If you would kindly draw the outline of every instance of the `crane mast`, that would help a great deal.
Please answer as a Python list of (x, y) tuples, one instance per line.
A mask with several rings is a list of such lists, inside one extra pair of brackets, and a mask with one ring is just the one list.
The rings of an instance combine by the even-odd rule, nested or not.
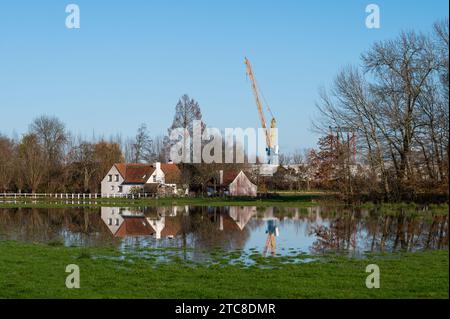
[(272, 130), (277, 127), (276, 121), (268, 105), (267, 104), (267, 108), (272, 117), (270, 125), (270, 129), (267, 128), (266, 120), (261, 101), (260, 97), (259, 90), (257, 83), (250, 61), (246, 57), (244, 62), (246, 66), (247, 70), (247, 74), (251, 81), (252, 89), (255, 99), (257, 107), (258, 113), (261, 123), (263, 129), (264, 129), (266, 141), (266, 148), (267, 158), (268, 164), (278, 165), (278, 147), (279, 146), (275, 145), (276, 139), (275, 134), (274, 136), (276, 130)]

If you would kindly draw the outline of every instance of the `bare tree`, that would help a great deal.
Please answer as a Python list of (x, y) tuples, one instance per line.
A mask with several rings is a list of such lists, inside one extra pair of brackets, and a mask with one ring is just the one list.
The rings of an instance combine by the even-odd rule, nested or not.
[(328, 127), (350, 127), (357, 135), (358, 156), (361, 165), (368, 164), (370, 168), (367, 178), (374, 178), (381, 183), (367, 183), (375, 192), (379, 184), (385, 196), (396, 196), (400, 192), (407, 195), (413, 194), (422, 188), (428, 190), (433, 184), (437, 189), (446, 183), (448, 171), (448, 19), (434, 25), (434, 35), (426, 35), (413, 32), (402, 33), (395, 39), (378, 42), (368, 51), (362, 55), (362, 71), (355, 67), (344, 68), (337, 76), (330, 91), (320, 91), (320, 100), (317, 104), (321, 117), (315, 124), (316, 129), (326, 136)]
[(62, 170), (64, 155), (64, 148), (68, 141), (68, 133), (66, 132), (65, 125), (57, 118), (43, 115), (35, 119), (30, 126), (29, 132), (37, 138), (37, 142), (41, 145), (44, 156), (45, 170), (47, 190), (52, 191), (57, 189), (61, 189), (62, 185), (61, 176), (62, 178)]
[(54, 164), (62, 159), (63, 148), (68, 140), (68, 136), (66, 131), (65, 126), (59, 119), (55, 117), (51, 117), (43, 115), (35, 119), (30, 126), (30, 133), (35, 135), (42, 146), (46, 157), (50, 164)]
[(154, 155), (155, 160), (161, 162), (165, 162), (167, 161), (169, 156), (168, 157), (167, 151), (164, 145), (164, 136), (156, 136), (153, 140), (151, 154), (155, 154)]
[(279, 155), (279, 165), (284, 166), (284, 165), (288, 165), (293, 163), (292, 154), (288, 153), (282, 153), (280, 154)]
[(45, 154), (38, 140), (39, 140), (37, 136), (33, 134), (28, 134), (23, 137), (21, 142), (19, 145), (19, 160), (21, 169), (21, 173), (26, 183), (33, 193), (35, 193), (40, 185), (44, 176), (45, 172)]
[(15, 148), (14, 142), (10, 139), (1, 135), (0, 136), (0, 191), (7, 191), (9, 188), (11, 183), (14, 176), (14, 146)]
[(447, 18), (437, 22), (434, 25), (434, 37), (436, 44), (436, 55), (438, 59), (439, 67), (441, 78), (441, 82), (445, 91), (445, 96), (448, 102), (448, 96), (449, 91), (448, 87), (449, 79), (449, 21), (448, 16)]
[(91, 183), (92, 179), (97, 171), (98, 167), (95, 156), (95, 145), (89, 142), (82, 141), (77, 145), (72, 148), (69, 153), (70, 162), (68, 164), (69, 173), (71, 177), (71, 185), (68, 185), (73, 188), (79, 183), (81, 187), (79, 190), (83, 192), (88, 192), (91, 188)]
[(143, 162), (152, 162), (155, 156), (153, 152), (153, 142), (148, 132), (146, 124), (142, 124), (138, 129), (135, 139), (132, 145), (132, 162), (136, 163)]
[[(181, 129), (185, 130), (184, 139), (184, 149), (192, 151), (192, 141), (194, 121), (201, 121), (201, 132), (203, 132), (205, 125), (202, 120), (202, 115), (201, 110), (199, 104), (195, 100), (190, 98), (186, 93), (179, 100), (176, 106), (175, 116), (172, 124), (168, 131), (168, 136), (172, 135), (171, 134), (172, 130), (177, 129)], [(177, 141), (172, 141), (167, 137), (165, 142), (168, 154), (170, 149)], [(189, 141), (188, 137), (191, 137), (190, 141), (190, 145), (185, 144)]]
[(392, 160), (398, 163), (396, 167), (398, 180), (414, 179), (414, 172), (411, 163), (411, 159), (414, 136), (418, 127), (415, 118), (418, 106), (418, 100), (425, 84), (437, 67), (431, 41), (423, 35), (411, 32), (403, 33), (395, 40), (386, 41), (375, 44), (371, 50), (362, 56), (363, 63), (366, 71), (372, 73), (377, 80), (371, 86), (372, 93), (376, 96), (379, 107), (379, 113), (389, 121), (377, 121), (377, 126), (394, 151)]

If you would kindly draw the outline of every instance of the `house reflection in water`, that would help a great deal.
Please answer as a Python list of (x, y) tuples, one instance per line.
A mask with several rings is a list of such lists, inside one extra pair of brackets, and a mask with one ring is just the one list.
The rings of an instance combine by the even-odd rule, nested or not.
[(257, 214), (256, 207), (247, 206), (247, 207), (233, 206), (228, 207), (228, 212), (221, 213), (219, 219), (219, 228), (222, 232), (224, 230), (237, 229), (242, 231), (251, 219)]
[[(266, 223), (273, 226), (268, 234), (270, 239), (266, 243), (265, 247), (272, 255), (276, 253), (276, 236), (274, 228), (279, 219), (274, 216), (274, 209), (270, 207), (258, 212), (255, 206), (207, 207), (149, 207), (142, 210), (138, 209), (134, 210), (129, 208), (101, 207), (101, 219), (115, 238), (140, 237), (151, 237), (157, 240), (165, 238), (171, 239), (182, 236), (185, 240), (190, 238), (194, 242), (196, 247), (201, 247), (213, 246), (218, 244), (235, 248), (243, 248), (253, 228), (259, 224)], [(252, 220), (252, 225), (248, 230), (248, 225)]]
[(182, 229), (182, 225), (181, 220), (179, 217), (181, 214), (182, 208), (178, 208), (176, 205), (172, 207), (158, 207), (156, 216), (148, 217), (147, 219), (155, 230), (155, 234), (154, 236), (156, 239), (167, 238), (171, 239), (180, 234)]
[(123, 216), (120, 212), (120, 208), (112, 207), (102, 207), (101, 210), (101, 218), (103, 221), (107, 226), (112, 234), (115, 235), (122, 224), (124, 220)]
[[(192, 248), (196, 251), (206, 250), (217, 247), (228, 250), (257, 248), (263, 255), (269, 256), (281, 254), (285, 251), (293, 248), (316, 254), (321, 254), (331, 251), (339, 251), (357, 254), (367, 251), (383, 251), (412, 250), (448, 247), (448, 215), (433, 217), (431, 221), (421, 218), (412, 218), (406, 214), (388, 215), (379, 216), (364, 209), (337, 209), (333, 207), (289, 208), (258, 208), (250, 206), (213, 207), (175, 206), (173, 207), (150, 207), (132, 209), (128, 208), (106, 207), (101, 208), (101, 227), (115, 238), (122, 239), (129, 238), (131, 242), (121, 242), (126, 244), (160, 247), (166, 245), (171, 247)], [(77, 218), (74, 214), (71, 222), (64, 226), (66, 233), (72, 236), (81, 230), (90, 229), (97, 234), (103, 234), (93, 219), (90, 224), (80, 223), (86, 219)], [(26, 214), (24, 218), (29, 218), (30, 214)], [(28, 227), (32, 222), (27, 222)]]
[(247, 207), (238, 207), (178, 206), (176, 207), (158, 207), (130, 208), (104, 207), (97, 213), (93, 214), (91, 209), (78, 208), (54, 209), (21, 208), (17, 209), (0, 209), (0, 240), (19, 240), (29, 242), (59, 242), (67, 246), (94, 246), (113, 245), (128, 251), (144, 247), (169, 247), (192, 248), (192, 254), (200, 255), (205, 251), (219, 247), (227, 251), (232, 250), (263, 251), (267, 242), (267, 254), (285, 254), (292, 250), (320, 254), (336, 251), (356, 255), (369, 251), (373, 252), (410, 251), (448, 248), (448, 214), (411, 214), (399, 210), (392, 214), (381, 214), (375, 209), (322, 206), (304, 208), (286, 207), (269, 207), (265, 208)]
[(181, 232), (181, 222), (179, 218), (177, 218), (177, 207), (166, 208), (158, 208), (155, 216), (150, 213), (148, 217), (143, 211), (124, 208), (110, 207), (101, 207), (101, 218), (113, 236), (121, 238), (143, 236), (151, 236), (157, 239), (166, 238), (172, 238)]
[(123, 238), (129, 236), (150, 236), (156, 233), (155, 232), (154, 228), (150, 225), (149, 221), (145, 218), (144, 214), (127, 210), (122, 209), (115, 207), (101, 207), (101, 217), (103, 221), (107, 226), (111, 233), (116, 237)]

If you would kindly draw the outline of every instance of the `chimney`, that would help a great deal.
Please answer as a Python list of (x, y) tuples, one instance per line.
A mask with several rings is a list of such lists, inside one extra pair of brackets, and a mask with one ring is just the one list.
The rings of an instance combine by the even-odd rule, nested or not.
[(161, 163), (159, 162), (155, 162), (155, 166), (156, 170), (160, 170), (161, 168)]
[(223, 170), (220, 170), (219, 173), (219, 184), (222, 185), (223, 183)]
[(170, 159), (169, 158), (168, 164), (173, 164), (173, 161)]

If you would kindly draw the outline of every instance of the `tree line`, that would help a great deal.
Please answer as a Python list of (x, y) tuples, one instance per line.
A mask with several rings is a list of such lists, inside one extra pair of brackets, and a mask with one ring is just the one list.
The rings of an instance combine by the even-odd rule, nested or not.
[(315, 148), (280, 154), (280, 169), (259, 189), (278, 190), (326, 190), (331, 191), (348, 200), (362, 199), (379, 200), (448, 200), (449, 122), (449, 25), (448, 18), (434, 23), (431, 31), (426, 34), (413, 31), (401, 32), (396, 38), (378, 42), (361, 55), (360, 64), (343, 67), (337, 75), (329, 88), (320, 89), (317, 105), (319, 116), (313, 123), (313, 129), (321, 135)]
[(135, 137), (124, 139), (118, 136), (107, 139), (94, 137), (90, 140), (75, 136), (68, 131), (64, 123), (56, 117), (41, 115), (30, 124), (27, 132), (19, 138), (12, 138), (0, 134), (0, 192), (30, 192), (53, 193), (66, 192), (99, 193), (101, 181), (114, 163), (123, 162), (135, 163), (142, 162), (152, 162), (164, 160), (165, 156), (165, 149), (163, 145), (163, 137), (157, 136), (152, 139), (146, 125), (142, 124), (138, 129)]
[[(385, 198), (396, 198), (411, 197), (424, 192), (448, 193), (449, 119), (449, 18), (434, 23), (432, 30), (428, 33), (421, 33), (413, 31), (403, 32), (393, 39), (377, 42), (366, 52), (361, 55), (360, 65), (344, 67), (338, 74), (329, 88), (320, 91), (320, 101), (316, 104), (321, 116), (315, 123), (315, 128), (323, 134), (319, 144), (319, 151), (312, 155), (318, 166), (318, 173), (329, 188), (340, 189), (350, 194), (361, 192), (376, 194)], [(365, 177), (362, 181), (349, 172), (352, 164), (348, 141), (341, 131), (356, 135), (358, 162), (366, 166)]]
[[(59, 118), (43, 115), (36, 118), (29, 126), (28, 131), (19, 138), (13, 138), (0, 134), (0, 192), (65, 193), (100, 193), (100, 183), (114, 163), (124, 162), (129, 163), (144, 163), (165, 162), (170, 161), (170, 148), (176, 142), (169, 139), (170, 133), (173, 128), (186, 128), (192, 136), (193, 123), (197, 120), (201, 121), (203, 130), (206, 126), (202, 119), (202, 114), (198, 102), (184, 94), (176, 104), (174, 119), (166, 134), (152, 137), (146, 124), (141, 124), (137, 129), (135, 137), (129, 138), (123, 138), (119, 135), (105, 139), (104, 137), (87, 139), (74, 136)], [(183, 178), (182, 183), (203, 191), (207, 190), (205, 185), (214, 177), (219, 169), (228, 165), (217, 165), (193, 164), (191, 165), (182, 165)]]

